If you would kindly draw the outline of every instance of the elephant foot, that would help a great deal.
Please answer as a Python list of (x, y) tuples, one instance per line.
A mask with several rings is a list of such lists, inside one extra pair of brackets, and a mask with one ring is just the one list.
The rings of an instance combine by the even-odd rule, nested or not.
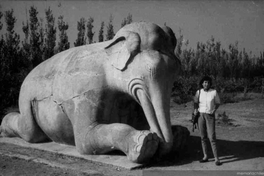
[(153, 157), (157, 150), (158, 149), (159, 139), (156, 133), (152, 133), (149, 131), (141, 131), (136, 133), (133, 137), (133, 143), (137, 143), (131, 148), (133, 149), (129, 149), (128, 159), (132, 161), (133, 162), (140, 163), (148, 161), (151, 157)]
[(190, 134), (189, 130), (185, 127), (178, 125), (174, 125), (176, 126), (172, 126), (173, 138), (174, 138), (173, 143), (173, 151), (171, 152), (180, 152), (184, 150), (185, 149), (186, 149), (188, 141)]

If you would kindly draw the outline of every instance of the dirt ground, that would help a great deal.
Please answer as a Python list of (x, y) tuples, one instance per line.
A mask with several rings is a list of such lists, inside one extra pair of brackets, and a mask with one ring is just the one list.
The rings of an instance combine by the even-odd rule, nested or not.
[[(143, 175), (145, 171), (164, 170), (239, 170), (264, 171), (264, 99), (252, 96), (252, 100), (243, 101), (238, 103), (227, 104), (223, 105), (219, 108), (217, 118), (218, 118), (216, 132), (218, 141), (219, 155), (224, 165), (218, 167), (213, 165), (213, 158), (209, 164), (202, 164), (198, 162), (202, 156), (198, 129), (192, 132), (192, 125), (190, 121), (192, 109), (192, 103), (188, 103), (183, 105), (171, 104), (171, 119), (173, 125), (181, 125), (187, 127), (190, 131), (190, 137), (188, 141), (188, 147), (182, 152), (161, 160), (154, 160), (145, 167), (134, 170), (128, 170), (114, 166), (97, 163), (71, 157), (63, 156), (47, 152), (25, 148), (10, 144), (0, 144), (0, 176), (19, 175), (25, 175), (29, 176), (38, 175), (46, 175), (63, 176), (70, 175), (74, 176), (85, 175), (89, 175), (87, 170), (96, 171), (89, 174), (92, 175), (128, 175), (132, 176), (137, 175)], [(41, 162), (32, 161), (32, 156), (42, 158)], [(227, 120), (225, 124), (220, 119), (224, 113)], [(56, 163), (54, 166), (48, 165), (43, 161), (48, 161)], [(24, 156), (31, 156), (28, 158)]]

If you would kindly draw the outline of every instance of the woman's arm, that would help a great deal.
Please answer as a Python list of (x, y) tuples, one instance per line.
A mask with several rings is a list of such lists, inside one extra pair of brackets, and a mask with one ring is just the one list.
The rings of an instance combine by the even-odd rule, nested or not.
[(216, 110), (219, 108), (220, 104), (215, 104), (215, 107), (213, 111), (213, 114), (215, 114)]
[(213, 113), (214, 115), (216, 111), (219, 107), (221, 103), (220, 100), (219, 96), (216, 90), (215, 99), (214, 98), (215, 102), (215, 107), (213, 111)]
[(194, 109), (193, 113), (196, 115), (198, 112), (199, 105), (198, 102), (199, 95), (199, 91), (197, 91), (194, 97)]

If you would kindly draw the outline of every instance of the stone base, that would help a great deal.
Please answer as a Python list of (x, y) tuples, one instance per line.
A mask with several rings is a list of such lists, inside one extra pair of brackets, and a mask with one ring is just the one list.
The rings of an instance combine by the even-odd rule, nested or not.
[(20, 138), (7, 138), (1, 137), (0, 139), (0, 143), (5, 143), (17, 145), (23, 147), (24, 147), (41, 150), (55, 153), (70, 156), (84, 159), (105, 164), (112, 165), (119, 167), (120, 167), (131, 170), (142, 166), (142, 164), (133, 163), (129, 161), (125, 155), (124, 156), (120, 155), (82, 155), (78, 153), (74, 146), (72, 146), (60, 144), (53, 142), (42, 143), (32, 144), (25, 141)]

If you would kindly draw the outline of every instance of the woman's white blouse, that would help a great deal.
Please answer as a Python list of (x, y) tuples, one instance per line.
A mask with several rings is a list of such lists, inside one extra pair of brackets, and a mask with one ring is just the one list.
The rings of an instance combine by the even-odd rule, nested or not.
[[(216, 90), (212, 89), (207, 90), (209, 91), (204, 91), (204, 89), (200, 89), (200, 91), (199, 106), (198, 111), (202, 113), (212, 114), (215, 109), (215, 104), (220, 104), (220, 99)], [(194, 97), (194, 103), (198, 103), (199, 91), (198, 89)]]

